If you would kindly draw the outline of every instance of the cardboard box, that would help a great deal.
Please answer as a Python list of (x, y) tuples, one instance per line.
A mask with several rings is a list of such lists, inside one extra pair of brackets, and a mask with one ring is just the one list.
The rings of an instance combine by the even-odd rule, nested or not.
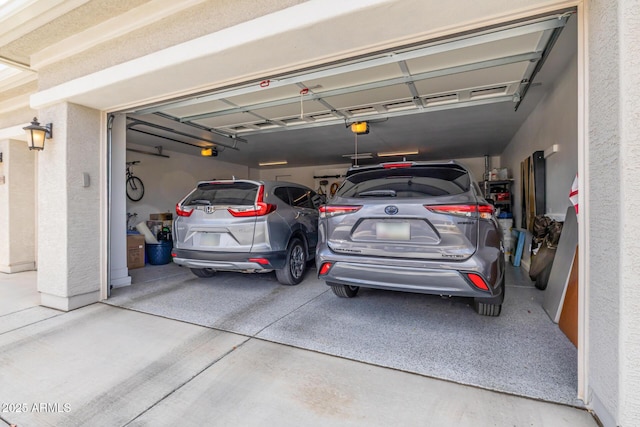
[(167, 220), (171, 221), (172, 219), (172, 213), (166, 212), (168, 213), (158, 213), (150, 214), (149, 217), (150, 220), (159, 221), (167, 221)]
[(143, 235), (129, 234), (127, 237), (127, 268), (130, 269), (140, 268), (145, 266), (145, 239)]

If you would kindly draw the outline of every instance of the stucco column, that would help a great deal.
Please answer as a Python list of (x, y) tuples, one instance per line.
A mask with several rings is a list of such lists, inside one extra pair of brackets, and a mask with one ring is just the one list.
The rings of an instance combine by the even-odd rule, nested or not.
[(99, 111), (68, 103), (63, 103), (40, 110), (38, 116), (40, 123), (53, 123), (53, 138), (46, 141), (45, 150), (39, 153), (38, 172), (38, 287), (42, 305), (62, 310), (71, 310), (98, 301), (100, 296), (101, 262), (101, 204), (99, 179), (100, 165), (100, 137), (101, 127)]
[(620, 193), (621, 205), (620, 242), (621, 248), (620, 273), (620, 335), (619, 346), (620, 361), (619, 378), (620, 386), (619, 425), (624, 426), (640, 425), (640, 288), (638, 281), (640, 270), (640, 229), (638, 225), (637, 216), (640, 209), (640, 124), (640, 0), (621, 0), (619, 13), (620, 37), (620, 154), (621, 161), (620, 176), (621, 189)]
[(2, 162), (0, 162), (0, 237), (0, 272), (7, 273), (35, 270), (35, 159), (38, 153), (28, 150), (27, 145), (24, 141), (12, 140), (2, 140), (0, 144), (0, 153), (2, 153)]

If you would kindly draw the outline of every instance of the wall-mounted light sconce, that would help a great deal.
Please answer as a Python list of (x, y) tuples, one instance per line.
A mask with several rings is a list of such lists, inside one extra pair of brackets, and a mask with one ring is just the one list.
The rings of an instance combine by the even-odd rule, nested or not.
[(30, 125), (23, 128), (27, 134), (27, 140), (28, 146), (30, 150), (35, 150), (42, 151), (44, 148), (45, 139), (52, 139), (52, 122), (42, 127), (35, 116)]

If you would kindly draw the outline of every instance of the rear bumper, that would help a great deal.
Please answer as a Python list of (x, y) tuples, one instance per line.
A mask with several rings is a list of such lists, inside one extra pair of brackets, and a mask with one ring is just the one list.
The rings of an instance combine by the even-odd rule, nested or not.
[[(190, 268), (209, 268), (214, 270), (227, 271), (255, 271), (280, 269), (284, 268), (286, 259), (286, 251), (266, 252), (259, 253), (198, 251), (173, 248), (172, 253), (174, 263)], [(254, 260), (261, 259), (267, 260), (267, 263), (261, 263)]]
[[(319, 273), (324, 262), (331, 262), (332, 266), (326, 273), (317, 277), (328, 282), (345, 285), (448, 296), (483, 298), (501, 302), (503, 295), (502, 283), (504, 272), (504, 260), (497, 259), (493, 267), (497, 273), (493, 279), (493, 283), (489, 280), (490, 275), (483, 272), (472, 258), (463, 262), (449, 263), (433, 261), (393, 260), (382, 258), (344, 256), (330, 252), (324, 254), (320, 250), (316, 258), (317, 266)], [(489, 290), (482, 290), (473, 285), (471, 281), (467, 278), (466, 273), (473, 273), (481, 275), (487, 282)]]

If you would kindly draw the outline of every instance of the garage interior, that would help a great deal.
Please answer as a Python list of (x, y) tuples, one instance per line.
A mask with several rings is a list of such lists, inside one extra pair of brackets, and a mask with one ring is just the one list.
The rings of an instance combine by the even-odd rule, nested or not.
[[(538, 105), (555, 87), (560, 75), (576, 57), (576, 22), (568, 11), (496, 28), (359, 56), (345, 62), (263, 78), (257, 81), (126, 110), (126, 161), (139, 161), (132, 170), (145, 184), (145, 195), (139, 202), (127, 201), (128, 226), (151, 219), (152, 214), (169, 213), (198, 180), (230, 178), (274, 179), (297, 182), (328, 193), (332, 183), (339, 181), (349, 165), (401, 160), (457, 160), (469, 167), (480, 182), (488, 169), (502, 168), (501, 154)], [(133, 286), (113, 288), (107, 303), (231, 332), (383, 366), (538, 399), (577, 406), (577, 350), (542, 308), (543, 292), (534, 287), (525, 269), (508, 266), (506, 299), (499, 319), (478, 317), (465, 299), (363, 289), (353, 301), (335, 298), (311, 268), (302, 284), (292, 288), (280, 286), (272, 274), (252, 275), (221, 273), (210, 279), (198, 279), (188, 271), (170, 263), (129, 270)], [(368, 122), (368, 134), (357, 135), (350, 130), (354, 122)], [(519, 188), (512, 187), (512, 211)], [(520, 171), (509, 170), (510, 179)]]

